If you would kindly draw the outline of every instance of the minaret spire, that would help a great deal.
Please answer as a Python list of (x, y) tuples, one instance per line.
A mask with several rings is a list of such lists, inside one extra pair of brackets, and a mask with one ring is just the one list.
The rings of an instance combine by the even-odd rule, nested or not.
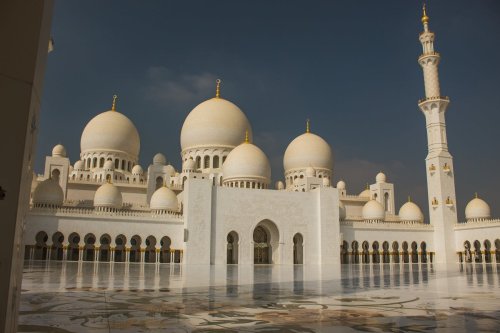
[(434, 247), (436, 255), (436, 262), (440, 263), (453, 262), (457, 261), (456, 254), (454, 250), (455, 243), (454, 236), (454, 226), (457, 222), (456, 198), (454, 176), (453, 159), (448, 149), (445, 114), (449, 103), (449, 97), (441, 96), (438, 69), (440, 54), (434, 51), (434, 44), (435, 34), (429, 30), (429, 20), (424, 3), (422, 21), (424, 30), (419, 36), (423, 51), (418, 60), (423, 71), (425, 91), (425, 97), (419, 101), (418, 105), (425, 117), (426, 123), (428, 147), (428, 154), (426, 158), (426, 166), (430, 222), (434, 227)]
[(216, 81), (216, 96), (214, 97), (219, 98), (220, 98), (220, 87), (221, 81), (222, 80), (218, 79)]
[(113, 95), (112, 107), (111, 109), (112, 111), (116, 111), (116, 101), (118, 96), (116, 95), (117, 94)]
[(306, 133), (310, 133), (310, 119), (307, 119), (306, 122)]

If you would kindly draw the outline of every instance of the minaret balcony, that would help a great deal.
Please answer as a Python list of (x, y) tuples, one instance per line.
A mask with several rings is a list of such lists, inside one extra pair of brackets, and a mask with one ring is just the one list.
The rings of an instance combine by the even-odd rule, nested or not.
[(437, 52), (433, 51), (430, 51), (426, 52), (419, 56), (418, 60), (420, 60), (426, 57), (431, 57), (429, 56), (437, 57), (435, 56), (440, 57), (440, 54)]
[(432, 96), (434, 97), (429, 97), (421, 99), (418, 102), (418, 104), (421, 104), (425, 102), (432, 101), (443, 100), (449, 102), (449, 97), (447, 96)]

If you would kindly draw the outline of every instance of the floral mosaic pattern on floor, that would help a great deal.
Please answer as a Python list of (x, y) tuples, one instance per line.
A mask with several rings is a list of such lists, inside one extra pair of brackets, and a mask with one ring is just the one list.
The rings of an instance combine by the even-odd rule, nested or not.
[(19, 332), (223, 332), (445, 332), (498, 332), (500, 325), (500, 309), (497, 304), (500, 297), (500, 267), (488, 264), (470, 264), (461, 266), (439, 267), (428, 265), (395, 264), (365, 265), (334, 267), (298, 266), (236, 266), (187, 267), (179, 265), (82, 263), (72, 262), (33, 262), (25, 264), (19, 321)]

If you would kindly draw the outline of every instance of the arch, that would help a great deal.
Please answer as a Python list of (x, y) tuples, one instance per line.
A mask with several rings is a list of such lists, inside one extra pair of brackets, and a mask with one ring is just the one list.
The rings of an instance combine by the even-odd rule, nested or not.
[(121, 162), (121, 168), (124, 172), (126, 168), (125, 169), (126, 163), (127, 162), (123, 159)]
[(418, 246), (416, 242), (414, 240), (411, 244), (411, 259), (412, 263), (418, 263)]
[(205, 169), (210, 168), (210, 156), (206, 155), (205, 157), (204, 155), (204, 159), (203, 166)]
[(106, 177), (106, 181), (110, 181), (111, 179), (111, 174), (107, 174)]
[(405, 240), (402, 244), (402, 259), (403, 263), (409, 263), (410, 260), (409, 255), (408, 248), (408, 244)]
[(196, 168), (199, 169), (201, 168), (201, 156), (197, 156), (196, 159)]
[(162, 187), (163, 185), (164, 180), (163, 179), (161, 176), (159, 176), (156, 178), (156, 182), (155, 189), (156, 190)]
[(110, 252), (111, 236), (108, 234), (103, 234), (100, 238), (99, 242), (100, 244), (99, 252), (99, 256), (98, 261), (109, 262), (110, 260)]
[(115, 238), (115, 242), (114, 261), (117, 262), (125, 262), (126, 260), (126, 247), (127, 239), (122, 233)]
[(219, 168), (219, 156), (214, 156), (213, 159), (213, 168)]
[(51, 174), (51, 178), (57, 181), (59, 181), (60, 174), (60, 170), (56, 168), (52, 170)]
[(92, 168), (96, 168), (97, 166), (97, 157), (94, 157), (92, 161)]
[(130, 246), (129, 257), (129, 262), (140, 262), (141, 260), (141, 247), (142, 240), (140, 236), (138, 235), (133, 235), (130, 241), (131, 248)]
[(372, 257), (373, 263), (380, 263), (380, 256), (379, 249), (379, 245), (378, 241), (374, 241), (372, 244), (372, 248), (373, 252), (372, 253)]
[(46, 232), (44, 231), (40, 231), (36, 234), (35, 238), (36, 244), (35, 243), (35, 248), (34, 259), (37, 260), (46, 260), (47, 258), (48, 247), (47, 244), (48, 236)]
[(74, 232), (69, 235), (68, 239), (69, 243), (68, 248), (68, 260), (74, 261), (78, 261), (79, 259), (79, 252), (80, 248), (79, 247), (79, 243), (81, 239), (79, 234)]
[(420, 245), (421, 255), (421, 263), (427, 263), (427, 246), (425, 241), (422, 241)]
[(485, 240), (483, 243), (484, 247), (484, 260), (486, 263), (490, 263), (492, 262), (491, 253), (491, 243), (489, 240)]
[(96, 238), (94, 234), (90, 233), (88, 233), (84, 238), (84, 245), (85, 243), (83, 250), (83, 260), (86, 261), (94, 261), (95, 257), (95, 246)]
[(101, 157), (99, 160), (99, 168), (103, 168), (105, 161), (104, 157)]
[(345, 241), (344, 240), (340, 246), (340, 254), (341, 264), (348, 264), (348, 250), (349, 246), (347, 242)]
[(382, 262), (385, 263), (390, 263), (390, 259), (389, 244), (387, 241), (384, 241), (382, 245)]
[(369, 242), (365, 241), (362, 244), (362, 263), (370, 263)]
[(145, 253), (145, 259), (144, 261), (148, 263), (155, 263), (156, 261), (156, 245), (157, 241), (155, 237), (151, 235), (147, 237), (145, 242), (146, 246)]
[(227, 241), (227, 264), (238, 264), (238, 258), (239, 242), (239, 238), (238, 234), (234, 231), (230, 231), (226, 237)]
[(119, 169), (119, 159), (115, 159), (114, 163), (115, 169)]
[(352, 263), (359, 264), (359, 244), (357, 241), (353, 241), (351, 244), (352, 252)]
[(385, 211), (388, 211), (389, 209), (389, 193), (386, 192), (384, 195), (384, 205)]
[(472, 262), (472, 259), (471, 246), (470, 242), (468, 240), (464, 242), (464, 256), (465, 262)]
[[(293, 245), (294, 243), (293, 252), (293, 263), (296, 264), (303, 264), (303, 238), (302, 234), (298, 233), (296, 233), (293, 238)], [(345, 242), (347, 246), (348, 246), (346, 242)]]
[(254, 264), (274, 264), (279, 263), (279, 232), (277, 227), (272, 221), (268, 220), (263, 220), (257, 224), (253, 232), (253, 242)]
[(167, 236), (165, 236), (161, 238), (160, 243), (160, 262), (163, 263), (170, 263), (171, 261), (171, 254), (170, 256), (171, 248), (170, 250), (171, 244), (171, 239)]
[(63, 260), (64, 252), (64, 248), (63, 244), (64, 240), (64, 235), (60, 232), (58, 231), (53, 234), (52, 239), (52, 250), (51, 259), (54, 260)]
[(400, 262), (399, 253), (399, 243), (396, 241), (395, 240), (392, 244), (392, 252), (393, 260), (391, 260), (395, 263), (399, 263)]
[(473, 244), (474, 246), (474, 261), (477, 263), (481, 263), (483, 260), (482, 261), (481, 243), (477, 240), (475, 240)]

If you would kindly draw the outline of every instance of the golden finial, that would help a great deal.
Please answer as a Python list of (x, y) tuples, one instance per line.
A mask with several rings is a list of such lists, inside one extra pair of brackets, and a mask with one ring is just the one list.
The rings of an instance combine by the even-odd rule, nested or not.
[(479, 193), (475, 192), (475, 198), (478, 198), (478, 194)]
[(369, 190), (370, 188), (368, 183), (366, 183), (366, 189)]
[(310, 133), (310, 121), (308, 118), (306, 121), (306, 133)]
[(216, 81), (216, 96), (214, 97), (219, 98), (220, 98), (220, 87), (221, 81), (222, 80), (218, 79)]
[(412, 197), (408, 196), (408, 202), (411, 202), (411, 198)]
[(111, 110), (114, 111), (116, 111), (116, 101), (118, 96), (115, 94), (114, 96), (113, 94), (113, 99), (112, 106)]
[(249, 133), (248, 128), (245, 133), (245, 141), (243, 142), (248, 143), (249, 143)]
[(427, 24), (429, 22), (429, 18), (426, 13), (426, 5), (424, 1), (423, 8), (423, 14), (422, 19), (421, 19), (423, 24)]

